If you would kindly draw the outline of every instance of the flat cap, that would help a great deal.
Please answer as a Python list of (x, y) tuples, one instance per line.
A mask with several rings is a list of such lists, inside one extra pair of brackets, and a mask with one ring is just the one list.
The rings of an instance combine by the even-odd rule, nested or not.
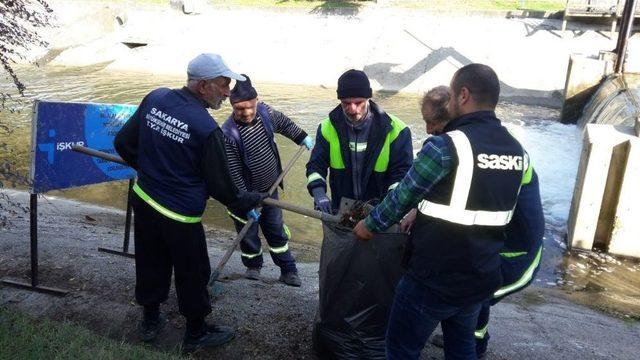
[(209, 53), (204, 53), (197, 56), (189, 62), (187, 70), (188, 79), (195, 80), (207, 80), (222, 76), (241, 81), (246, 80), (243, 76), (232, 71), (228, 67), (224, 62), (220, 55)]

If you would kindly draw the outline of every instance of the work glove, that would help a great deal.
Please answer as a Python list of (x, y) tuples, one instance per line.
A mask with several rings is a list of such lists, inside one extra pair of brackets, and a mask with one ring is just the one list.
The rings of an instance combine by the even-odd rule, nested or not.
[(260, 214), (256, 209), (251, 209), (247, 214), (247, 220), (253, 219), (255, 221), (253, 222), (257, 222), (259, 220)]
[(238, 195), (238, 200), (232, 204), (231, 204), (230, 208), (234, 209), (236, 214), (241, 214), (257, 207), (261, 204), (262, 200), (266, 198), (269, 195), (266, 193), (241, 191)]
[(314, 141), (312, 137), (310, 136), (306, 136), (302, 143), (308, 150), (311, 150), (314, 146)]
[(332, 214), (331, 201), (327, 196), (325, 190), (321, 187), (317, 187), (312, 190), (312, 192), (314, 199), (314, 203), (316, 210), (318, 210), (325, 213)]

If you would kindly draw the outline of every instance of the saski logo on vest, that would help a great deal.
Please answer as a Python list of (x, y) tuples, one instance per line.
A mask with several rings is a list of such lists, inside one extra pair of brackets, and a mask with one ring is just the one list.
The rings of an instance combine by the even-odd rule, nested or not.
[(481, 153), (476, 156), (478, 161), (477, 166), (482, 169), (505, 170), (515, 170), (522, 171), (524, 163), (523, 156), (511, 155), (502, 155)]

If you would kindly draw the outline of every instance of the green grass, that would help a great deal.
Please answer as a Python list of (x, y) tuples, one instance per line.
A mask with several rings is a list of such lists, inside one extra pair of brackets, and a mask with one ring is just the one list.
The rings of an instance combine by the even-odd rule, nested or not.
[(173, 353), (164, 353), (136, 345), (132, 345), (114, 341), (94, 334), (88, 330), (68, 323), (59, 323), (44, 319), (31, 319), (23, 315), (0, 308), (0, 360), (8, 359), (72, 359), (76, 360), (129, 359), (156, 359), (160, 360), (181, 359), (177, 352)]

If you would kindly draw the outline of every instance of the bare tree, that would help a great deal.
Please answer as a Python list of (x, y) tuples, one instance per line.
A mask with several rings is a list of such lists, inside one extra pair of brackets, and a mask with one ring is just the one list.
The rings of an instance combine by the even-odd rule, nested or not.
[[(24, 95), (25, 86), (18, 78), (11, 65), (17, 58), (24, 59), (23, 53), (34, 45), (41, 46), (46, 46), (47, 44), (37, 32), (38, 28), (46, 26), (49, 22), (52, 10), (48, 4), (43, 0), (3, 0), (0, 4), (0, 62), (5, 70), (11, 78), (20, 95)], [(2, 92), (0, 106), (4, 109), (5, 102), (11, 95)]]
[[(51, 17), (52, 9), (44, 0), (1, 0), (0, 5), (0, 64), (5, 73), (7, 78), (11, 78), (14, 88), (0, 90), (0, 112), (7, 110), (13, 112), (17, 106), (8, 102), (19, 101), (24, 95), (26, 87), (19, 79), (13, 67), (17, 59), (24, 59), (26, 51), (33, 46), (47, 46), (46, 42), (39, 34), (37, 30), (48, 25)], [(15, 165), (6, 159), (0, 162), (0, 188), (4, 187), (7, 181), (14, 186), (18, 184), (24, 185), (28, 184), (28, 178), (15, 170)], [(12, 201), (10, 197), (5, 194), (0, 194), (0, 227), (5, 226), (9, 220), (9, 216), (24, 208)], [(10, 136), (13, 131), (5, 116), (0, 115), (0, 151), (9, 154), (12, 150), (5, 140)]]

